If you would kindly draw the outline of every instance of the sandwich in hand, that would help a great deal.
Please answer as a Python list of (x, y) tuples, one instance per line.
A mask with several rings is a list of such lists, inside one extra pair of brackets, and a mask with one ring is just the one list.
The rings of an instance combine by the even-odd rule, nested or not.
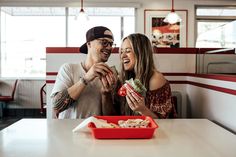
[(143, 86), (139, 79), (132, 80), (134, 79), (132, 78), (129, 80), (124, 81), (127, 82), (119, 89), (118, 94), (121, 96), (126, 96), (127, 93), (126, 90), (130, 90), (129, 91), (134, 93), (138, 96), (140, 97), (144, 97), (146, 96), (146, 92), (147, 90), (144, 85)]

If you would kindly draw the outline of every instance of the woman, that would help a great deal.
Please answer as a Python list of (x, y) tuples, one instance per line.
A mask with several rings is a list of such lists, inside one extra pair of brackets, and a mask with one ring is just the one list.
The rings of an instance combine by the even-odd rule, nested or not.
[(171, 101), (171, 91), (169, 82), (163, 76), (155, 67), (153, 59), (153, 51), (151, 43), (149, 39), (143, 34), (135, 33), (136, 34), (131, 34), (123, 39), (120, 50), (121, 69), (120, 78), (122, 84), (124, 84), (126, 80), (132, 79), (139, 79), (144, 86), (147, 88), (146, 97), (142, 97), (138, 96), (134, 93), (127, 90), (127, 94), (125, 98), (122, 102), (122, 107), (121, 111), (126, 115), (141, 115), (150, 116), (153, 118), (173, 118), (177, 116), (174, 106)]

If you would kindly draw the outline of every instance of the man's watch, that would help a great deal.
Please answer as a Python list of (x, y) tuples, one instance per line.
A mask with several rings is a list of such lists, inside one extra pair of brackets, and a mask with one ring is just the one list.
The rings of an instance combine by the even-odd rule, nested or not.
[(86, 81), (84, 77), (81, 77), (80, 80), (84, 85), (88, 85), (88, 81)]

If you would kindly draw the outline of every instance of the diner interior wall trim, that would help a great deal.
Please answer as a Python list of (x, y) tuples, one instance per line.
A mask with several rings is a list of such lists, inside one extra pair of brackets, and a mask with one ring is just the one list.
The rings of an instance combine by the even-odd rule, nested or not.
[[(195, 48), (191, 47), (173, 48), (168, 48), (154, 47), (154, 53), (161, 54), (204, 54), (208, 52), (208, 51), (224, 49), (222, 48)], [(49, 54), (53, 53), (55, 54), (62, 53), (66, 54), (75, 53), (80, 53), (80, 51), (79, 47), (47, 47), (46, 49), (46, 53)], [(228, 50), (224, 52), (219, 53), (221, 54), (235, 54), (235, 49), (231, 49), (233, 50)], [(112, 53), (119, 53), (119, 47), (115, 47), (112, 51)]]

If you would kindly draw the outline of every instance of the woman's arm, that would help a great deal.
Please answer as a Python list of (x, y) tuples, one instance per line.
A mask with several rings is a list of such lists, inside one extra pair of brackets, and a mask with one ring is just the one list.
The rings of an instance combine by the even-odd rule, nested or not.
[(151, 79), (150, 80), (149, 86), (149, 90), (146, 95), (146, 98), (137, 96), (136, 94), (131, 92), (127, 90), (127, 94), (126, 99), (129, 106), (132, 110), (137, 112), (142, 115), (149, 116), (153, 118), (168, 118), (174, 109), (174, 107), (171, 102), (171, 92), (169, 82), (165, 79), (161, 73), (155, 72)]

